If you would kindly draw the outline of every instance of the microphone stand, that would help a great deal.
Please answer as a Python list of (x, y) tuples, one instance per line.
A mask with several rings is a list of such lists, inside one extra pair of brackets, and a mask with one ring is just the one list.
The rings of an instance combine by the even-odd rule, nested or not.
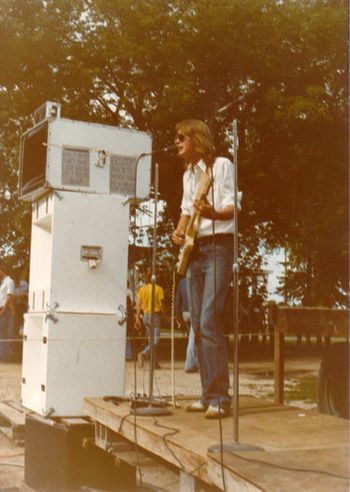
[[(234, 168), (234, 234), (233, 257), (233, 338), (234, 342), (233, 353), (233, 394), (232, 398), (233, 414), (233, 442), (226, 444), (216, 444), (208, 448), (208, 452), (221, 452), (221, 450), (233, 453), (240, 451), (250, 451), (263, 450), (262, 447), (252, 444), (239, 442), (239, 352), (238, 348), (239, 334), (239, 273), (238, 250), (238, 209), (239, 205), (238, 186), (238, 142), (237, 119), (233, 119), (232, 127), (233, 137), (233, 148), (232, 153)], [(232, 107), (232, 103), (218, 111), (218, 113)]]
[(149, 385), (148, 406), (142, 407), (137, 407), (133, 409), (133, 413), (140, 416), (158, 416), (171, 414), (171, 411), (167, 407), (167, 402), (163, 400), (159, 400), (155, 401), (153, 397), (153, 385), (155, 361), (154, 344), (155, 307), (156, 274), (156, 259), (157, 219), (158, 195), (159, 171), (159, 166), (156, 162), (155, 167), (155, 182), (154, 215), (153, 241), (152, 250), (152, 265), (151, 282), (152, 286), (151, 295), (151, 318), (149, 339), (150, 347), (149, 379)]

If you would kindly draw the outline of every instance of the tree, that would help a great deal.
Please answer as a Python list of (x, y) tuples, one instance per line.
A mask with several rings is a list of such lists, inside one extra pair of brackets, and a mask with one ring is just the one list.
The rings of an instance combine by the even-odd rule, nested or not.
[[(216, 110), (250, 87), (259, 87), (258, 96), (238, 112), (240, 141), (239, 156), (239, 187), (244, 191), (243, 206), (239, 221), (243, 240), (258, 245), (257, 232), (268, 226), (266, 244), (271, 247), (286, 245), (296, 265), (312, 264), (314, 302), (332, 305), (348, 290), (347, 245), (348, 241), (347, 148), (347, 13), (345, 3), (323, 0), (287, 1), (267, 0), (148, 0), (81, 0), (73, 4), (65, 0), (4, 0), (0, 23), (1, 48), (6, 57), (0, 77), (1, 136), (5, 136), (1, 157), (13, 179), (2, 184), (2, 201), (8, 226), (20, 213), (18, 209), (13, 213), (6, 200), (13, 195), (15, 176), (17, 172), (15, 143), (24, 127), (29, 126), (28, 114), (46, 99), (63, 101), (64, 116), (116, 125), (131, 126), (152, 132), (155, 148), (171, 143), (176, 121), (189, 116), (202, 118), (214, 126), (219, 154), (227, 154), (229, 149), (228, 131), (233, 114), (225, 114), (221, 121), (214, 120)], [(167, 203), (170, 220), (176, 221), (179, 211), (182, 169), (175, 156), (160, 157), (160, 190)], [(3, 248), (23, 235), (17, 225), (13, 237), (3, 236)], [(257, 248), (250, 254), (259, 257)]]
[(64, 98), (69, 105), (69, 95), (76, 90), (77, 73), (69, 70), (72, 49), (80, 43), (76, 37), (83, 3), (78, 1), (72, 6), (71, 2), (60, 0), (50, 1), (22, 0), (2, 0), (2, 7), (0, 13), (0, 50), (2, 54), (2, 68), (0, 76), (0, 163), (2, 171), (0, 177), (1, 234), (0, 249), (0, 256), (11, 255), (15, 264), (28, 266), (30, 235), (30, 205), (18, 201), (17, 190), (19, 167), (19, 151), (20, 137), (24, 130), (32, 125), (30, 114), (46, 100), (60, 100)]

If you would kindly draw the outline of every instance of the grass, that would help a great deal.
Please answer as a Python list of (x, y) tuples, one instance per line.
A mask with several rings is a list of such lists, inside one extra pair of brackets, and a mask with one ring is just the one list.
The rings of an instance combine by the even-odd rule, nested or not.
[(317, 399), (317, 375), (308, 375), (297, 378), (291, 379), (289, 384), (286, 384), (285, 391), (285, 397), (286, 401), (302, 401), (306, 403), (316, 403)]

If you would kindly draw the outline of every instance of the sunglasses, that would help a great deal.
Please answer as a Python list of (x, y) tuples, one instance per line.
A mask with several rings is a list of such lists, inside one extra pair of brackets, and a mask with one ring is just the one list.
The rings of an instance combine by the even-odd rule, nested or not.
[(182, 133), (177, 133), (175, 139), (176, 140), (180, 141), (178, 142), (183, 142), (185, 140), (186, 136)]

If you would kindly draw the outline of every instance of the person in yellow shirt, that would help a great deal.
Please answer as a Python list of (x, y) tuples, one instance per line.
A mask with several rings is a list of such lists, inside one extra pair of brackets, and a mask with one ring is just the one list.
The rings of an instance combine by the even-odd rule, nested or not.
[[(142, 312), (148, 338), (148, 344), (144, 350), (138, 353), (137, 357), (139, 365), (142, 369), (145, 359), (150, 353), (150, 333), (152, 309), (152, 293), (151, 272), (147, 271), (145, 279), (146, 283), (139, 290), (137, 296), (136, 329), (139, 328), (141, 324)], [(158, 361), (158, 349), (157, 351), (160, 335), (161, 314), (166, 315), (166, 309), (164, 301), (164, 292), (161, 286), (155, 284), (155, 291), (154, 322), (154, 366), (156, 369), (160, 368)]]

